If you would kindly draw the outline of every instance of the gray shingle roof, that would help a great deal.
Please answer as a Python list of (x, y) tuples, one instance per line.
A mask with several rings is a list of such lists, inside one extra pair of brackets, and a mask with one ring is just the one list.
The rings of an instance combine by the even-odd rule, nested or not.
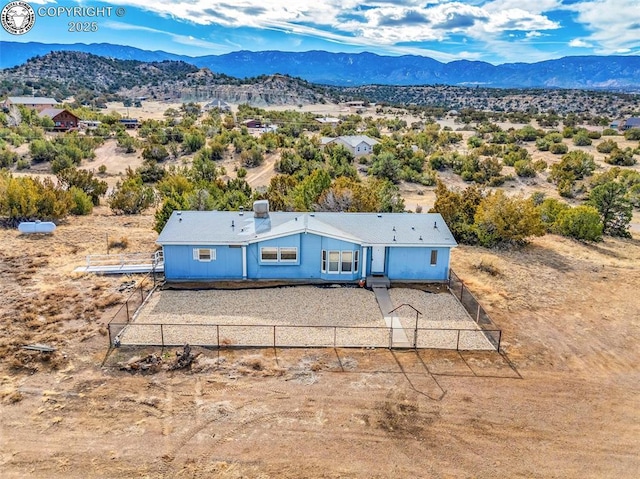
[(397, 213), (342, 213), (320, 212), (312, 213), (290, 212), (270, 212), (268, 218), (254, 218), (253, 211), (239, 212), (215, 211), (175, 211), (172, 215), (159, 236), (157, 242), (162, 245), (179, 244), (247, 244), (300, 233), (310, 233), (344, 240), (364, 245), (415, 246), (438, 246), (453, 247), (457, 244), (440, 214), (435, 213), (423, 214)]
[(629, 117), (625, 122), (625, 126), (630, 127), (640, 127), (640, 118), (636, 117)]

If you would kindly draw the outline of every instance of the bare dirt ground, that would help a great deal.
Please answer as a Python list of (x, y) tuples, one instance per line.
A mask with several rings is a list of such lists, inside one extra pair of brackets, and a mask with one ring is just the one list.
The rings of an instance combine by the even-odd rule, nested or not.
[[(640, 428), (638, 418), (639, 370), (640, 240), (608, 240), (596, 245), (585, 245), (555, 236), (540, 238), (521, 251), (491, 251), (461, 246), (454, 251), (452, 266), (484, 303), (504, 333), (504, 355), (488, 352), (353, 350), (202, 350), (190, 370), (168, 371), (166, 366), (175, 360), (175, 349), (149, 351), (115, 350), (102, 366), (107, 349), (105, 325), (129, 291), (134, 279), (72, 274), (88, 253), (105, 253), (107, 240), (128, 238), (128, 252), (153, 249), (152, 216), (117, 217), (100, 207), (91, 217), (74, 218), (47, 237), (25, 237), (12, 230), (0, 230), (0, 355), (0, 466), (3, 478), (177, 477), (228, 478), (542, 477), (638, 477)], [(154, 351), (165, 365), (158, 373), (145, 375), (119, 371), (117, 363)], [(52, 355), (21, 350), (22, 344), (45, 343), (58, 348)]]

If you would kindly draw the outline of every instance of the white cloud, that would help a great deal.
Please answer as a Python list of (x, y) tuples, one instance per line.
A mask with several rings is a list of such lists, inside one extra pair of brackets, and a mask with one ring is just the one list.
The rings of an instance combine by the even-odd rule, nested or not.
[(525, 34), (525, 37), (529, 39), (530, 38), (536, 38), (544, 36), (545, 35), (538, 31), (533, 30), (535, 31), (530, 31)]
[(190, 35), (181, 35), (149, 27), (134, 25), (122, 22), (112, 21), (105, 21), (103, 26), (114, 30), (129, 31), (140, 31), (150, 33), (160, 34), (168, 36), (176, 43), (202, 48), (214, 51), (227, 51), (226, 45), (195, 38)]
[(586, 1), (566, 6), (577, 13), (576, 20), (592, 33), (583, 39), (594, 45), (595, 52), (602, 54), (618, 53), (622, 51), (629, 51), (640, 48), (640, 2), (636, 0), (595, 0)]
[(592, 48), (593, 46), (592, 44), (581, 39), (573, 39), (567, 44), (571, 47), (582, 48)]

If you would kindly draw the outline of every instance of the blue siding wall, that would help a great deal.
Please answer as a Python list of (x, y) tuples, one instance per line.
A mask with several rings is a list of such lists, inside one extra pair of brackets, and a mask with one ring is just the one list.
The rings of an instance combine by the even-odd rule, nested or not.
[[(320, 236), (308, 234), (297, 234), (247, 245), (247, 274), (249, 279), (318, 279), (320, 275)], [(261, 247), (298, 247), (298, 264), (286, 263), (262, 263), (260, 253)]]
[[(388, 276), (390, 280), (427, 280), (444, 281), (448, 279), (448, 275), (450, 248), (408, 247), (392, 247), (387, 249), (387, 266)], [(437, 250), (437, 264), (432, 266), (430, 263), (432, 250)]]
[[(231, 248), (227, 245), (164, 245), (165, 276), (166, 280), (192, 280), (215, 279), (242, 279), (242, 248)], [(204, 262), (193, 259), (193, 248), (206, 248), (215, 249), (216, 259), (208, 262)]]
[[(366, 264), (363, 264), (363, 249), (358, 244), (310, 234), (297, 234), (285, 237), (247, 245), (247, 279), (321, 279), (331, 281), (356, 281), (362, 277), (362, 268), (370, 268), (371, 260), (371, 247), (367, 252)], [(242, 247), (231, 248), (227, 245), (164, 245), (165, 263), (165, 276), (168, 281), (193, 280), (242, 279)], [(386, 271), (390, 280), (423, 280), (446, 281), (448, 277), (450, 248), (408, 247), (388, 247), (386, 255)], [(359, 270), (345, 273), (341, 272), (336, 273), (322, 272), (322, 250), (331, 251), (359, 251)], [(263, 263), (260, 259), (260, 247), (298, 247), (298, 263)], [(216, 259), (208, 262), (193, 260), (193, 248), (208, 248), (215, 249)], [(436, 265), (430, 265), (432, 249), (438, 252)]]

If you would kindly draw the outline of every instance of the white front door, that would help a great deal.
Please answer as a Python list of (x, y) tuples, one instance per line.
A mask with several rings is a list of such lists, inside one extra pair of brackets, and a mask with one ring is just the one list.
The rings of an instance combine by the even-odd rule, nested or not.
[(385, 258), (386, 246), (372, 246), (372, 258), (371, 273), (385, 273)]

